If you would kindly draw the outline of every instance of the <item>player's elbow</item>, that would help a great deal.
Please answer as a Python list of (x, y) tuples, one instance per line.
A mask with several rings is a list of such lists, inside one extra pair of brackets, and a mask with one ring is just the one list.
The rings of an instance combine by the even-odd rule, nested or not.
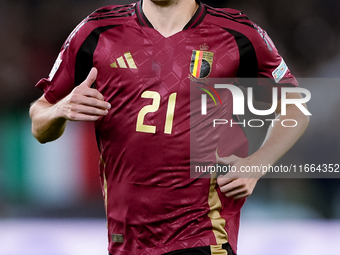
[(51, 105), (47, 105), (43, 102), (37, 101), (31, 105), (29, 112), (30, 117), (32, 121), (31, 131), (33, 135), (37, 141), (43, 144), (53, 141), (59, 138), (63, 133), (65, 129), (66, 123), (66, 119), (60, 118), (53, 118), (53, 112), (49, 111)]
[(46, 139), (46, 136), (42, 135), (41, 132), (38, 131), (35, 127), (33, 123), (32, 122), (32, 126), (31, 130), (32, 134), (37, 141), (42, 144), (44, 144), (48, 142), (48, 139)]
[(44, 137), (38, 134), (40, 133), (36, 132), (34, 128), (32, 126), (32, 133), (34, 137), (39, 143), (44, 144), (48, 142), (48, 140)]
[(41, 133), (35, 130), (33, 126), (32, 127), (32, 133), (35, 138), (39, 143), (43, 144), (57, 140), (60, 136), (61, 138), (62, 133), (51, 133), (45, 132)]

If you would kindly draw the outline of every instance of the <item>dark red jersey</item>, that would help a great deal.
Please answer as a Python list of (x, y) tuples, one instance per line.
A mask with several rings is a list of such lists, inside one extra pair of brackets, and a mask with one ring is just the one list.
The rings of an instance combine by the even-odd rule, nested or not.
[[(230, 9), (214, 9), (200, 3), (197, 12), (181, 32), (166, 38), (155, 30), (144, 14), (140, 3), (121, 6), (110, 6), (99, 9), (87, 17), (71, 34), (64, 45), (48, 79), (41, 80), (36, 86), (44, 90), (46, 99), (53, 104), (67, 95), (86, 78), (91, 68), (98, 68), (96, 87), (112, 106), (108, 114), (95, 123), (97, 136), (101, 154), (100, 173), (107, 212), (110, 254), (121, 255), (162, 254), (173, 250), (210, 245), (212, 250), (219, 251), (221, 244), (229, 242), (236, 253), (240, 213), (244, 200), (235, 200), (225, 197), (217, 186), (214, 178), (190, 178), (190, 91), (191, 81), (198, 82), (205, 79), (231, 77), (237, 78), (246, 77), (268, 78), (269, 82), (254, 84), (254, 94), (258, 100), (271, 101), (273, 86), (293, 86), (297, 84), (275, 47), (264, 31), (254, 24), (241, 12)], [(207, 154), (214, 155), (219, 144), (228, 145), (221, 151), (222, 155), (233, 154), (243, 157), (247, 156), (248, 143), (240, 127), (235, 126), (207, 147)], [(229, 113), (232, 105), (223, 97), (224, 106)]]

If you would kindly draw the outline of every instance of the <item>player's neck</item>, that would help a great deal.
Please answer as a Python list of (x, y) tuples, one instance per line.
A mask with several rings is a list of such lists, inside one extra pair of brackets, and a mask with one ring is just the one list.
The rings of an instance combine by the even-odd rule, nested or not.
[(145, 15), (156, 30), (165, 37), (169, 37), (183, 30), (185, 26), (190, 20), (195, 13), (199, 5), (193, 0), (144, 0), (142, 8)]

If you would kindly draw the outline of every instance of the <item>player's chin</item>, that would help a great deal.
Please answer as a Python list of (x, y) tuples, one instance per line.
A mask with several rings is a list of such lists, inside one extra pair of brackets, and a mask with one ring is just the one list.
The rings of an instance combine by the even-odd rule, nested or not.
[(168, 5), (174, 2), (176, 2), (179, 0), (149, 0), (152, 2), (156, 4), (163, 5)]

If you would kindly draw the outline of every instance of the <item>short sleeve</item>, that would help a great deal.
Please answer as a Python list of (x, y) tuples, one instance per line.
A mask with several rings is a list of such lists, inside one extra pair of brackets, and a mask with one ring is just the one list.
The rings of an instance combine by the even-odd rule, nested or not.
[(44, 91), (44, 95), (48, 102), (53, 104), (57, 102), (66, 96), (74, 89), (75, 85), (75, 69), (76, 59), (77, 53), (80, 47), (81, 42), (81, 38), (79, 38), (78, 33), (84, 22), (81, 22), (69, 36), (62, 47), (58, 56), (50, 73), (48, 78), (44, 78), (39, 81), (36, 86)]
[(272, 87), (295, 87), (299, 85), (296, 79), (292, 74), (283, 58), (279, 53), (273, 42), (266, 32), (257, 25), (255, 23), (254, 26), (257, 32), (256, 32), (252, 42), (255, 50), (258, 64), (257, 85), (254, 89), (254, 96), (256, 100), (270, 103), (272, 98)]

